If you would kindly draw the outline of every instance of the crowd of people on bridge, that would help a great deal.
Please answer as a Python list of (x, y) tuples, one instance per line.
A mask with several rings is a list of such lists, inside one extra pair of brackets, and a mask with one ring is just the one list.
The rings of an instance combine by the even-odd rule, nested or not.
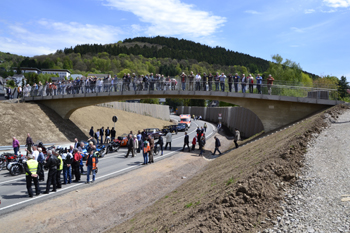
[[(258, 94), (262, 93), (263, 78), (258, 73), (255, 78), (250, 73), (247, 78), (244, 73), (239, 77), (238, 73), (225, 75), (224, 73), (217, 73), (213, 75), (212, 73), (195, 74), (191, 71), (187, 76), (183, 71), (177, 79), (159, 74), (154, 75), (151, 73), (147, 75), (126, 74), (121, 78), (107, 76), (102, 78), (95, 77), (77, 78), (74, 80), (66, 80), (54, 82), (36, 83), (32, 85), (26, 84), (23, 88), (20, 86), (12, 89), (8, 86), (6, 91), (8, 98), (14, 98), (17, 94), (17, 98), (22, 96), (26, 97), (31, 96), (50, 96), (72, 94), (95, 93), (106, 92), (131, 91), (144, 91), (148, 90), (153, 91), (181, 90), (196, 91), (221, 91), (225, 92), (227, 85), (229, 92), (236, 92), (240, 91), (243, 93), (254, 93), (254, 85)], [(273, 85), (274, 79), (270, 74), (267, 80), (268, 93), (271, 94), (271, 86)]]

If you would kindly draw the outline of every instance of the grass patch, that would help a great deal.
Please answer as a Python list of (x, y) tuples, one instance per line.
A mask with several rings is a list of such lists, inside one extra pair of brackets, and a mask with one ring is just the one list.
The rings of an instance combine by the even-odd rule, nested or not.
[(226, 180), (226, 184), (227, 186), (235, 182), (235, 180), (232, 176), (227, 182)]
[(165, 196), (165, 198), (168, 198), (170, 196)]
[(186, 205), (185, 204), (185, 208), (189, 208), (194, 204), (192, 202)]

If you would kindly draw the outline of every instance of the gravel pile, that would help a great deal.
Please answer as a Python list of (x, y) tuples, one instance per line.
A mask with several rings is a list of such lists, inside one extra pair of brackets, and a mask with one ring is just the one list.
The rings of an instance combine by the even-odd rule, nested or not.
[(314, 139), (309, 143), (301, 175), (293, 187), (287, 191), (284, 199), (281, 203), (283, 211), (273, 222), (275, 226), (271, 229), (267, 229), (262, 232), (350, 232), (350, 110), (339, 116), (337, 122), (332, 123), (330, 127), (326, 129), (319, 135), (315, 135)]

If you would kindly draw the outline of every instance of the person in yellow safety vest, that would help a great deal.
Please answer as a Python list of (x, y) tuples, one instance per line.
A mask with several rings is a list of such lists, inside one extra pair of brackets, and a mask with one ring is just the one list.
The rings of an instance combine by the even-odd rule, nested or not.
[(91, 182), (92, 184), (95, 180), (97, 170), (97, 166), (98, 160), (97, 156), (95, 152), (95, 150), (91, 150), (88, 156), (86, 161), (87, 171), (87, 179), (86, 184), (89, 184), (90, 182), (90, 172), (92, 172), (92, 182)]
[(40, 168), (38, 163), (35, 159), (34, 161), (34, 157), (32, 154), (28, 154), (27, 157), (28, 161), (24, 164), (24, 168), (26, 173), (26, 185), (29, 197), (33, 197), (33, 191), (31, 185), (32, 187), (32, 181), (34, 181), (35, 189), (37, 197), (39, 194), (40, 196), (40, 191), (38, 179), (38, 175)]
[(148, 153), (149, 153), (151, 149), (150, 146), (150, 142), (149, 144), (147, 137), (143, 143), (143, 153), (144, 163), (141, 165), (145, 165), (148, 164)]
[(60, 164), (58, 168), (57, 167), (56, 178), (56, 188), (60, 189), (62, 186), (61, 179), (61, 175), (63, 168), (63, 161), (61, 156), (56, 150), (55, 154), (59, 160), (60, 162)]

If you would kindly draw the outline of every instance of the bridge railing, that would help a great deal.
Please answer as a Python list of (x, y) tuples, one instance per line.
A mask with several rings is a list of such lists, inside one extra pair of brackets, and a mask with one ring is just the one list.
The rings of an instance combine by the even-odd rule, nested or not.
[(239, 93), (264, 94), (283, 96), (305, 97), (335, 100), (338, 100), (338, 93), (336, 89), (326, 88), (319, 88), (291, 85), (287, 85), (279, 84), (278, 82), (272, 85), (264, 83), (260, 84), (255, 83), (253, 84), (231, 83), (225, 82), (200, 82), (192, 81), (181, 82), (181, 80), (173, 79), (169, 81), (155, 81), (141, 82), (143, 81), (127, 82), (106, 83), (87, 85), (69, 85), (63, 84), (32, 87), (24, 87), (23, 92), (24, 97), (43, 96), (69, 95), (85, 93), (115, 92), (136, 91), (196, 91), (219, 92), (234, 92)]

